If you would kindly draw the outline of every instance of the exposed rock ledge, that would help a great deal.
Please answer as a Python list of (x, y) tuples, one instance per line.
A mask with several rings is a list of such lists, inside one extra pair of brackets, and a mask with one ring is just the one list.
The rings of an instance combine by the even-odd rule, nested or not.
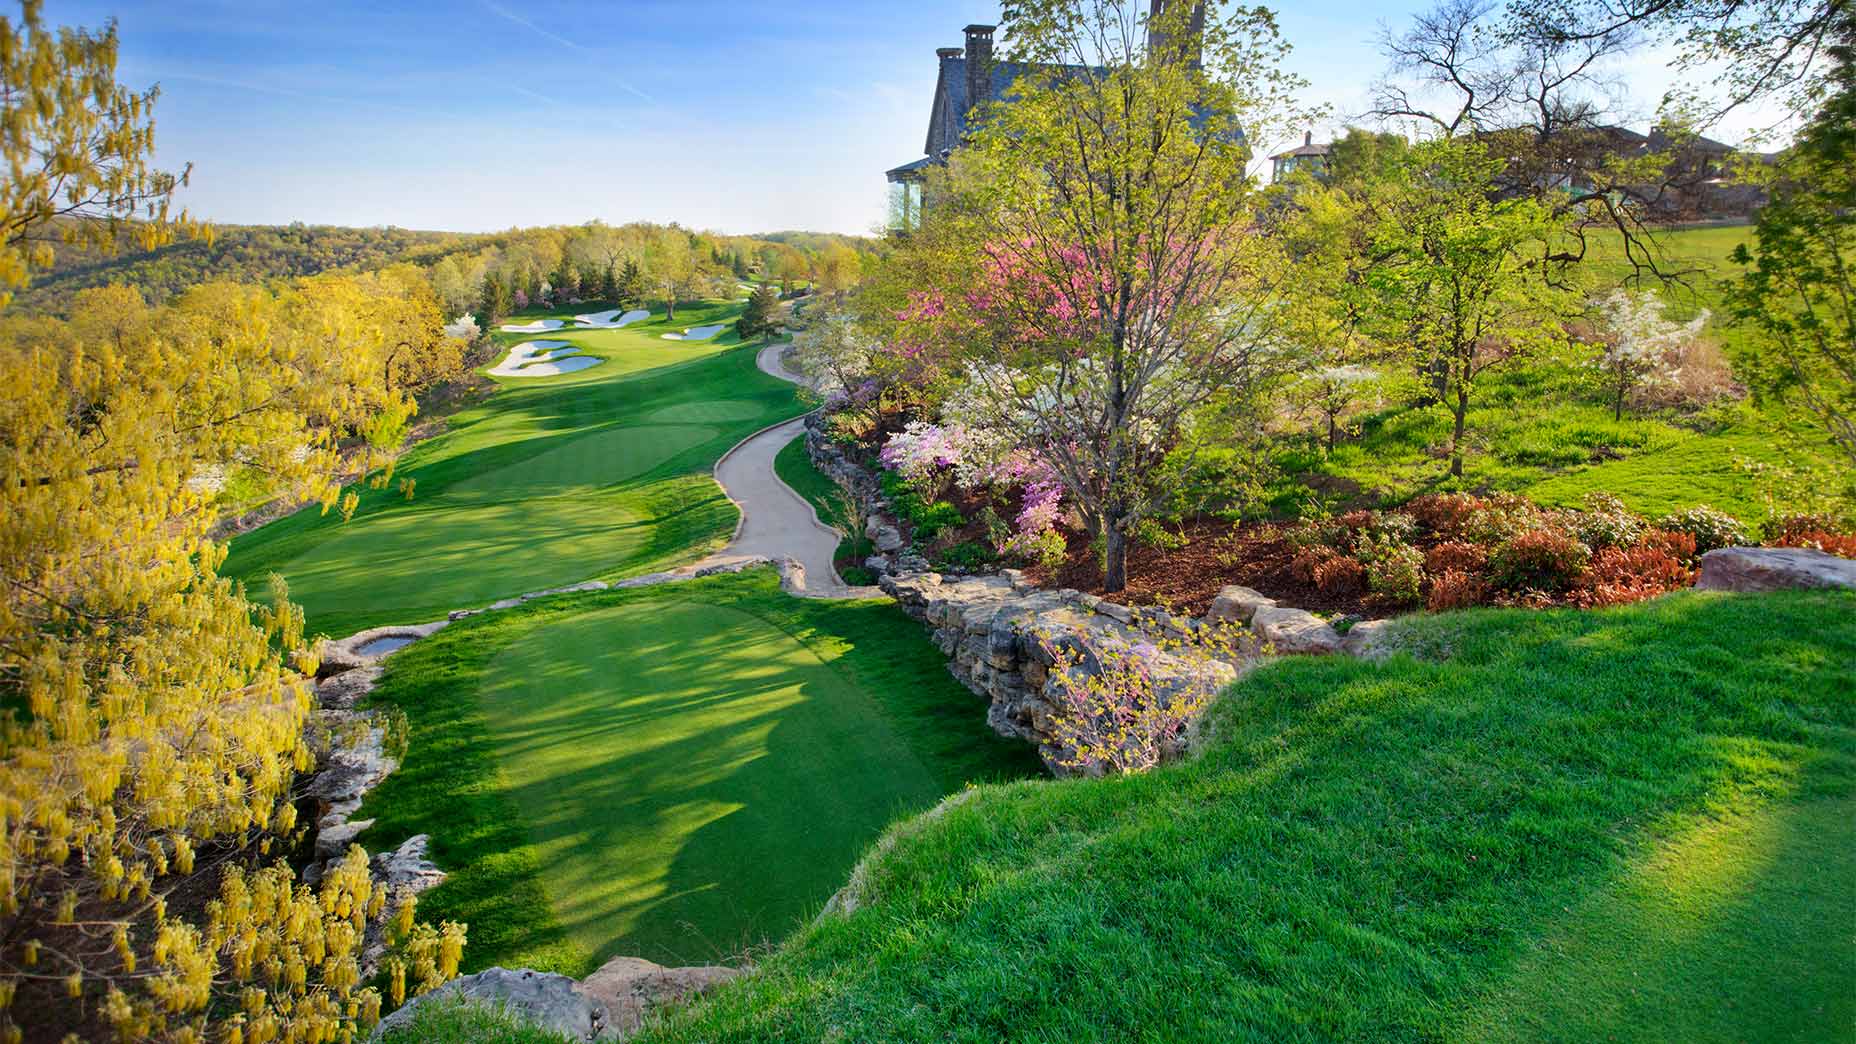
[(582, 982), (557, 974), (496, 968), (450, 981), (433, 992), (411, 1000), (379, 1023), (370, 1039), (377, 1041), (393, 1030), (409, 1026), (423, 1007), (450, 1003), (482, 1005), (501, 1009), (528, 1023), (578, 1042), (624, 1040), (640, 1030), (647, 1016), (661, 1008), (682, 1003), (740, 975), (740, 970), (718, 966), (667, 968), (639, 958), (615, 957)]

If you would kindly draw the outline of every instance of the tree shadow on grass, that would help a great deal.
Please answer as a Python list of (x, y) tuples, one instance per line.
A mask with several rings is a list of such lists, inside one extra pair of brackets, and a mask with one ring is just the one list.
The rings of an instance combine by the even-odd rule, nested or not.
[[(517, 721), (493, 707), (503, 761), (514, 776), (539, 775), (511, 787), (511, 797), (528, 819), (556, 915), (567, 933), (598, 958), (620, 953), (675, 963), (720, 959), (785, 932), (838, 888), (858, 856), (897, 815), (925, 808), (941, 795), (930, 774), (855, 688), (787, 637), (747, 614), (711, 606), (655, 605), (647, 625), (659, 640), (639, 640), (638, 620), (602, 619), (601, 624), (634, 631), (604, 652), (542, 666), (521, 657), (523, 708)], [(529, 700), (537, 692), (557, 693), (546, 707)], [(587, 632), (539, 636), (556, 643)]]

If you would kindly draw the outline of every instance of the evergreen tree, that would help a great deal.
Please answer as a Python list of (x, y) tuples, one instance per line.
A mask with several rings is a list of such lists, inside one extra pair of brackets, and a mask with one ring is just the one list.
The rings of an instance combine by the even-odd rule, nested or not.
[(508, 315), (512, 305), (513, 293), (512, 286), (497, 274), (487, 274), (483, 280), (478, 307), (478, 318), (480, 327), (486, 329)]
[(640, 306), (644, 301), (646, 286), (645, 274), (636, 258), (627, 258), (619, 278), (617, 292), (614, 298), (615, 302), (626, 307)]
[(623, 307), (625, 303), (622, 297), (620, 285), (620, 269), (616, 263), (609, 263), (605, 268), (600, 281), (600, 291), (602, 299), (619, 306)]
[(779, 326), (776, 316), (779, 297), (772, 287), (764, 285), (757, 288), (749, 299), (744, 311), (737, 323), (737, 330), (743, 339), (772, 334)]

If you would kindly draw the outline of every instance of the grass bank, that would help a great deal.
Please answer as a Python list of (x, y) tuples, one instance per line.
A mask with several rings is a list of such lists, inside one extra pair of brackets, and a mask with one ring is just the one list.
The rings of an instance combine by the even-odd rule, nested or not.
[(925, 808), (968, 782), (1020, 777), (1039, 771), (1029, 748), (989, 734), (980, 702), (955, 682), (917, 624), (887, 602), (829, 602), (786, 597), (770, 569), (664, 587), (556, 598), (462, 622), (395, 655), (373, 699), (405, 710), (410, 726), (407, 760), (370, 798), (362, 815), (379, 817), (362, 842), (377, 850), (418, 832), (434, 835), (433, 856), (451, 878), (421, 900), (422, 916), (469, 922), (468, 970), (497, 964), (583, 974), (618, 952), (674, 964), (729, 959), (790, 931), (841, 886), (854, 861), (890, 821)]
[(1408, 653), (1381, 666), (1344, 659), (1293, 659), (1256, 672), (1219, 701), (1202, 757), (1133, 779), (993, 786), (907, 836), (875, 865), (863, 908), (800, 930), (752, 976), (650, 1031), (641, 1040), (1152, 1041), (1452, 1040), (1819, 1041), (1848, 1035), (1856, 1009), (1856, 709), (1856, 596), (1820, 593), (1741, 597), (1692, 593), (1603, 612), (1480, 610), (1413, 620)]

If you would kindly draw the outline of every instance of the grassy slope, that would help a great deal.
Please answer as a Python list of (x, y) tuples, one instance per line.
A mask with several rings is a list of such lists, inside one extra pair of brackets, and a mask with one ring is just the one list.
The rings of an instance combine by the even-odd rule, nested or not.
[[(1550, 505), (1575, 506), (1590, 491), (1614, 492), (1634, 509), (1651, 517), (1705, 503), (1754, 523), (1766, 515), (1764, 489), (1735, 470), (1736, 458), (1772, 465), (1784, 464), (1793, 448), (1814, 438), (1792, 420), (1748, 406), (1721, 409), (1703, 429), (1665, 417), (1626, 417), (1620, 422), (1576, 374), (1550, 367), (1490, 372), (1479, 389), (1468, 420), (1472, 451), (1463, 481), (1449, 481), (1440, 448), (1448, 443), (1450, 420), (1443, 409), (1391, 409), (1365, 419), (1361, 439), (1343, 445), (1326, 461), (1314, 453), (1291, 454), (1283, 461), (1293, 470), (1337, 477), (1358, 488), (1397, 502), (1427, 491), (1458, 488), (1517, 491)], [(1689, 318), (1701, 307), (1722, 314), (1717, 279), (1735, 271), (1726, 256), (1751, 233), (1745, 226), (1677, 231), (1664, 236), (1676, 267), (1702, 269), (1683, 286), (1665, 289), (1671, 318)], [(1616, 285), (1627, 273), (1616, 240), (1595, 236), (1587, 275), (1594, 288)], [(1293, 507), (1306, 493), (1294, 483), (1279, 496), (1278, 507)], [(1741, 332), (1715, 321), (1710, 334), (1730, 345)], [(1806, 451), (1806, 460), (1828, 460)]]
[(421, 900), (421, 915), (470, 923), (469, 969), (501, 964), (583, 974), (617, 951), (669, 961), (711, 961), (786, 932), (841, 885), (857, 855), (898, 815), (920, 810), (969, 781), (1032, 775), (1038, 768), (1028, 748), (989, 735), (975, 699), (953, 681), (916, 624), (887, 603), (832, 603), (788, 598), (769, 570), (669, 587), (559, 598), (463, 622), (396, 655), (374, 700), (404, 708), (410, 720), (409, 750), (403, 766), (370, 796), (364, 815), (380, 817), (363, 841), (373, 849), (425, 831), (451, 880)]
[(1219, 702), (1203, 757), (1133, 779), (992, 786), (931, 824), (914, 826), (873, 871), (873, 900), (853, 915), (802, 929), (752, 977), (646, 1035), (647, 1040), (1524, 1040), (1817, 1041), (1846, 1034), (1856, 1015), (1856, 817), (1855, 596), (1811, 593), (1752, 597), (1686, 594), (1607, 612), (1479, 611), (1416, 619), (1413, 646), (1433, 658), (1290, 660), (1255, 673)]
[(362, 509), (349, 524), (309, 509), (236, 539), (226, 568), (230, 575), (256, 579), (275, 569), (285, 577), (314, 630), (341, 635), (366, 626), (426, 619), (454, 608), (559, 584), (642, 572), (698, 556), (730, 535), (738, 513), (707, 473), (721, 453), (750, 432), (799, 410), (789, 385), (760, 373), (732, 330), (700, 345), (663, 341), (661, 333), (738, 314), (739, 302), (681, 308), (674, 324), (657, 318), (622, 330), (572, 331), (537, 336), (570, 341), (608, 361), (579, 373), (550, 378), (503, 379), (504, 390), (453, 419), (448, 432), (409, 451), (394, 476), (416, 479), (415, 500), (408, 502), (393, 490), (362, 491)]

